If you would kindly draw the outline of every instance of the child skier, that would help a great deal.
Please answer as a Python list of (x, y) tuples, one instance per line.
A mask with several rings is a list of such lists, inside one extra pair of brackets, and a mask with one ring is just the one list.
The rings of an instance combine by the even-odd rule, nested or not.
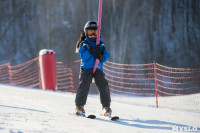
[[(76, 51), (79, 55), (81, 59), (81, 68), (79, 78), (79, 87), (77, 91), (75, 100), (76, 108), (76, 114), (79, 115), (85, 115), (84, 105), (86, 104), (87, 96), (88, 96), (89, 88), (93, 78), (100, 94), (100, 100), (104, 111), (104, 115), (110, 115), (112, 111), (110, 107), (111, 98), (110, 97), (110, 92), (108, 84), (108, 82), (105, 78), (105, 75), (103, 71), (103, 63), (109, 60), (110, 57), (105, 47), (104, 43), (100, 40), (100, 44), (96, 46), (97, 30), (97, 22), (93, 21), (88, 21), (85, 25), (84, 30), (81, 34), (79, 39), (76, 45)], [(98, 65), (95, 73), (93, 73), (93, 68), (95, 64), (96, 59), (99, 59), (99, 63)]]

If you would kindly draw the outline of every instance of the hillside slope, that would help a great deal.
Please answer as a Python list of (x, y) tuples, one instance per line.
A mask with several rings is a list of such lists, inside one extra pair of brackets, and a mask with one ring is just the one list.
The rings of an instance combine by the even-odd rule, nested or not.
[(91, 114), (95, 114), (97, 117), (97, 119), (93, 120), (75, 116), (73, 115), (75, 107), (74, 102), (75, 94), (58, 92), (46, 91), (34, 89), (23, 88), (12, 86), (0, 85), (0, 132), (21, 133), (38, 132), (71, 133), (89, 133), (87, 132), (96, 133), (138, 133), (136, 132), (145, 133), (168, 133), (173, 132), (174, 127), (187, 127), (189, 128), (198, 127), (197, 132), (200, 132), (200, 113), (196, 112), (191, 112), (161, 108), (158, 108), (146, 106), (137, 106), (127, 102), (120, 102), (120, 96), (116, 101), (116, 96), (112, 102), (113, 115), (118, 115), (120, 118), (120, 120), (114, 122), (106, 119), (102, 116), (101, 117), (102, 111), (99, 98), (99, 96), (89, 95), (87, 103), (85, 107), (86, 113)]

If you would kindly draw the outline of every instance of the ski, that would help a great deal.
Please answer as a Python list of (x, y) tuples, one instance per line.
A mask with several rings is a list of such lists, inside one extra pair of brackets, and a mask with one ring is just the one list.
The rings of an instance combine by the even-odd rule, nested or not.
[(80, 115), (74, 114), (74, 115), (87, 118), (92, 119), (96, 119), (96, 116), (94, 115), (86, 115), (84, 114)]
[(112, 121), (120, 120), (119, 119), (119, 117), (117, 116), (113, 116), (112, 118), (111, 114), (107, 114), (109, 115), (101, 115)]
[(119, 117), (117, 116), (113, 116), (115, 117), (111, 117), (110, 120), (115, 121), (119, 119)]
[[(112, 121), (114, 121), (119, 120), (119, 117), (118, 116), (104, 115), (100, 114), (102, 115), (99, 115)], [(96, 115), (90, 114), (92, 115), (84, 115), (86, 114), (81, 115), (73, 114), (79, 117), (82, 117), (90, 119), (96, 119)]]
[(117, 116), (111, 117), (113, 116), (104, 116), (107, 118), (113, 121), (115, 121), (119, 119), (119, 117)]
[(85, 118), (94, 119), (97, 117), (94, 115), (89, 115)]

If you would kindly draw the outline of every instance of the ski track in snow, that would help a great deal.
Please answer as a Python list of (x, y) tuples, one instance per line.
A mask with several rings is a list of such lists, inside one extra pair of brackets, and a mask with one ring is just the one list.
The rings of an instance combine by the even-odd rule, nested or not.
[[(199, 127), (196, 132), (200, 132), (200, 113), (194, 109), (194, 112), (188, 111), (175, 110), (164, 108), (158, 108), (147, 106), (140, 106), (134, 105), (128, 102), (129, 98), (127, 96), (127, 103), (123, 102), (120, 102), (120, 97), (115, 97), (112, 103), (111, 107), (113, 111), (113, 116), (117, 115), (121, 118), (117, 121), (111, 121), (107, 119), (102, 116), (102, 109), (99, 98), (98, 96), (90, 95), (88, 96), (87, 105), (85, 106), (86, 114), (94, 114), (98, 117), (95, 120), (84, 118), (78, 116), (72, 115), (75, 110), (75, 105), (74, 101), (75, 97), (75, 94), (59, 92), (47, 91), (40, 90), (36, 89), (22, 88), (13, 86), (3, 85), (0, 84), (0, 133), (69, 133), (138, 133), (164, 133), (179, 132), (177, 131), (172, 131), (174, 126), (183, 127)], [(200, 94), (197, 95), (200, 97)]]

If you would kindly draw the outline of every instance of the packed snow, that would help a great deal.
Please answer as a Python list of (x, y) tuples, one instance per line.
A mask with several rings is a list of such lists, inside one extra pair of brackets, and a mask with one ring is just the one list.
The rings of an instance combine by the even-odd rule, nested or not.
[[(113, 111), (113, 116), (118, 116), (121, 118), (117, 121), (111, 121), (105, 118), (101, 114), (103, 113), (102, 109), (98, 95), (88, 95), (87, 105), (85, 106), (86, 114), (94, 114), (98, 117), (95, 119), (89, 119), (73, 115), (75, 109), (75, 105), (74, 101), (75, 97), (75, 94), (63, 92), (55, 91), (47, 91), (36, 89), (24, 88), (13, 86), (4, 85), (0, 84), (0, 132), (3, 133), (63, 133), (134, 133), (160, 133), (183, 132), (200, 132), (200, 115), (199, 108), (193, 108), (194, 111), (190, 110), (180, 110), (168, 108), (155, 108), (155, 106), (139, 105), (134, 104), (130, 101), (131, 97), (125, 97), (113, 95), (111, 97), (113, 98), (111, 107)], [(195, 96), (199, 101), (200, 94), (196, 94)], [(191, 103), (191, 101), (183, 101), (186, 102)], [(165, 100), (169, 99), (166, 96)], [(148, 101), (148, 96), (146, 100)]]

